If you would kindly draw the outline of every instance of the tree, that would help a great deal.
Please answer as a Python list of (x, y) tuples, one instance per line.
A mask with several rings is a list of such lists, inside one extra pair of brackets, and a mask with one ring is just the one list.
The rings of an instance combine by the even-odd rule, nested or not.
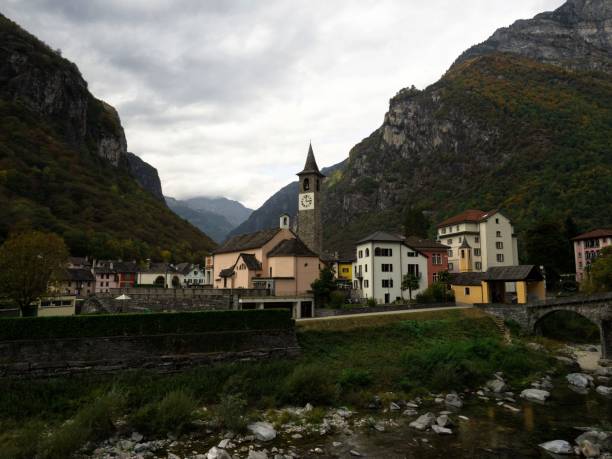
[(447, 302), (448, 300), (448, 294), (450, 282), (450, 273), (447, 271), (442, 271), (438, 273), (438, 281), (436, 281), (444, 286), (444, 301)]
[(62, 238), (54, 234), (32, 231), (9, 237), (0, 248), (0, 292), (15, 302), (21, 310), (23, 315), (28, 315), (31, 303), (46, 292), (49, 284), (60, 272), (69, 255), (65, 244)]
[(602, 249), (596, 259), (592, 263), (589, 275), (592, 286), (595, 291), (612, 291), (612, 246), (609, 246)]
[(404, 214), (404, 233), (406, 237), (415, 236), (422, 238), (427, 238), (430, 222), (421, 209), (414, 208), (410, 207)]
[(409, 290), (409, 298), (412, 302), (412, 291), (417, 290), (420, 286), (420, 280), (416, 275), (408, 273), (403, 276), (402, 283), (402, 290)]
[(540, 223), (528, 229), (525, 234), (525, 247), (527, 254), (527, 260), (529, 264), (533, 264), (539, 266), (544, 266), (547, 277), (547, 283), (549, 288), (555, 288), (561, 273), (574, 272), (571, 244), (571, 242), (566, 235), (566, 231), (573, 231), (569, 228), (565, 228), (567, 224), (549, 221)]
[(332, 291), (336, 289), (335, 275), (333, 270), (329, 267), (325, 267), (320, 270), (319, 278), (314, 281), (311, 285), (316, 305), (319, 306), (325, 305), (329, 303)]

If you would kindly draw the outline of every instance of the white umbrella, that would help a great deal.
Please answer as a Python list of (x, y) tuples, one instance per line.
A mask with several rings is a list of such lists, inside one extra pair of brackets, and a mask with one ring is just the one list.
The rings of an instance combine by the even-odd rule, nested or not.
[(129, 300), (132, 298), (125, 294), (123, 294), (118, 297), (114, 299), (116, 300)]

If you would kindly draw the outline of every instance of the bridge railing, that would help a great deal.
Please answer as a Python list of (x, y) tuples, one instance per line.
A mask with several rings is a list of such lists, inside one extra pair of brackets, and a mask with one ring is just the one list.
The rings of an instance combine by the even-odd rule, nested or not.
[(524, 306), (530, 307), (547, 306), (561, 305), (580, 304), (605, 301), (608, 300), (612, 301), (612, 292), (605, 292), (588, 295), (579, 295), (570, 297), (556, 298), (551, 298), (543, 300), (530, 302)]

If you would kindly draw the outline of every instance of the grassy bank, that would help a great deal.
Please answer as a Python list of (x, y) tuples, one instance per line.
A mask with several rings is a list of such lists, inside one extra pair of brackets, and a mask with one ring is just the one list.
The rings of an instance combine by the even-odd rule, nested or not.
[[(0, 457), (64, 457), (88, 441), (108, 437), (116, 428), (116, 419), (123, 418), (122, 429), (165, 436), (168, 431), (185, 431), (195, 417), (212, 419), (219, 428), (241, 429), (246, 421), (243, 415), (246, 410), (265, 409), (288, 404), (347, 405), (362, 408), (377, 394), (392, 392), (408, 397), (434, 390), (459, 390), (482, 383), (495, 371), (504, 371), (511, 382), (521, 383), (553, 365), (548, 358), (519, 346), (504, 346), (492, 321), (471, 310), (457, 310), (352, 319), (308, 322), (300, 326), (298, 334), (303, 353), (300, 359), (226, 364), (194, 369), (180, 374), (162, 375), (145, 372), (131, 372), (110, 376), (87, 376), (49, 380), (26, 381), (2, 380), (3, 389), (0, 402)], [(201, 412), (202, 406), (210, 408)]]

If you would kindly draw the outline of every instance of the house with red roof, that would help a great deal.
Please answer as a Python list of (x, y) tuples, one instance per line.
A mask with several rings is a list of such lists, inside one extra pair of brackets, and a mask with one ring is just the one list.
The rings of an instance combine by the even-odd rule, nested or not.
[(470, 209), (447, 219), (437, 225), (437, 241), (449, 247), (448, 264), (449, 272), (486, 272), (490, 267), (518, 266), (518, 251), (517, 240), (512, 223), (507, 217), (497, 210), (485, 211), (474, 209)]
[(612, 245), (612, 228), (598, 228), (582, 234), (572, 239), (574, 246), (574, 251), (576, 271), (576, 281), (579, 282), (583, 280), (586, 272), (595, 258), (599, 255), (600, 250), (605, 247)]

